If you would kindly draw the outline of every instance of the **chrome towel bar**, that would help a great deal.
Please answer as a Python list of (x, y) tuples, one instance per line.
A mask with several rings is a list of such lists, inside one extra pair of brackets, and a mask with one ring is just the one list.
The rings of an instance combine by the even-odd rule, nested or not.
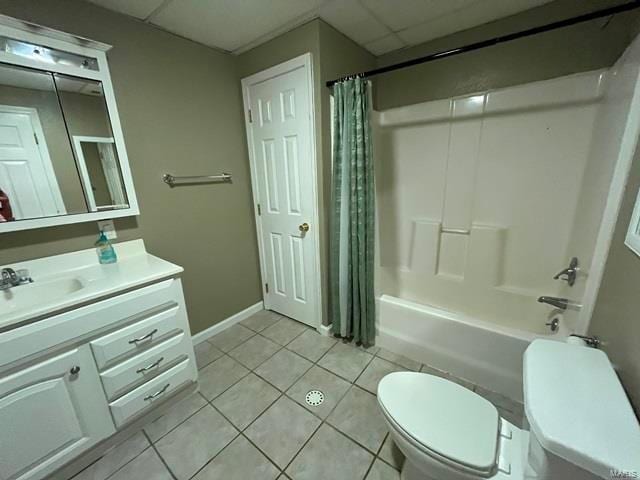
[(219, 175), (199, 176), (174, 176), (170, 174), (164, 174), (162, 178), (165, 183), (172, 187), (176, 185), (197, 184), (201, 183), (222, 182), (231, 182), (232, 178), (232, 175), (227, 173), (223, 173)]

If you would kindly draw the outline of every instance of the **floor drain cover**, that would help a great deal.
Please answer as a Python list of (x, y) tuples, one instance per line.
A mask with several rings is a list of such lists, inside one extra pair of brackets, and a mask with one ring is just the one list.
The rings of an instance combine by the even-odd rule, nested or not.
[(313, 406), (317, 406), (321, 405), (324, 401), (324, 393), (318, 390), (310, 390), (306, 395), (305, 399), (307, 404)]

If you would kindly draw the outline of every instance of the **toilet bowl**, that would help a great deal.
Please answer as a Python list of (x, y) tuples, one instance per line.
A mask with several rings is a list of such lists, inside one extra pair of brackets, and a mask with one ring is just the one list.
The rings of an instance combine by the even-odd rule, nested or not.
[[(500, 416), (495, 406), (479, 395), (447, 379), (417, 372), (396, 372), (386, 375), (378, 384), (377, 399), (392, 439), (405, 456), (401, 480), (519, 480), (528, 479), (545, 480), (569, 478), (573, 480), (588, 480), (610, 477), (613, 471), (640, 473), (640, 427), (629, 402), (607, 357), (603, 352), (582, 346), (544, 340), (534, 340), (525, 353), (524, 362), (525, 412), (532, 432), (518, 428)], [(583, 375), (587, 368), (591, 375)]]
[(521, 448), (523, 432), (500, 418), (497, 410), (490, 402), (464, 387), (443, 378), (422, 373), (410, 372), (397, 372), (384, 377), (378, 387), (378, 402), (393, 440), (406, 457), (402, 473), (402, 480), (474, 480), (486, 478), (500, 478), (499, 473), (508, 474), (507, 478), (513, 478), (521, 463), (518, 458), (525, 456)]

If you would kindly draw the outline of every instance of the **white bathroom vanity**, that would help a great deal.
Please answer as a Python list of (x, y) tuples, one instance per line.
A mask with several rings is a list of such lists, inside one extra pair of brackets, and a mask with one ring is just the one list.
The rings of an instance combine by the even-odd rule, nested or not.
[(100, 265), (93, 249), (8, 265), (1, 268), (27, 269), (32, 280), (0, 292), (0, 423), (4, 431), (0, 441), (0, 468), (2, 478), (28, 480), (44, 478), (91, 449), (107, 443), (109, 439), (180, 397), (180, 393), (197, 388), (197, 371), (180, 277), (182, 268), (148, 254), (141, 239), (115, 245), (120, 262), (110, 265)]

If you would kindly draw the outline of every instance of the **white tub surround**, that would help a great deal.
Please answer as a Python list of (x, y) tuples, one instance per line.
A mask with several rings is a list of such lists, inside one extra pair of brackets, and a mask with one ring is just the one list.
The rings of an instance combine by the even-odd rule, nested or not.
[(115, 244), (119, 262), (112, 265), (99, 265), (94, 249), (9, 265), (13, 269), (28, 268), (34, 283), (13, 287), (0, 293), (0, 424), (13, 433), (5, 444), (0, 438), (0, 464), (6, 477), (33, 480), (45, 478), (89, 451), (94, 451), (108, 444), (110, 439), (183, 395), (186, 390), (196, 388), (197, 371), (180, 278), (182, 268), (148, 254), (142, 240)]
[[(535, 301), (542, 295), (559, 296), (563, 282), (553, 279), (554, 274), (567, 266), (571, 253), (567, 249), (580, 192), (581, 180), (589, 158), (590, 146), (606, 73), (595, 71), (470, 95), (407, 106), (379, 112), (374, 122), (377, 164), (376, 175), (379, 227), (379, 244), (378, 292), (424, 304), (433, 305), (505, 327), (542, 334), (548, 332), (545, 322), (552, 309)], [(581, 264), (588, 268), (588, 259), (580, 257)]]

